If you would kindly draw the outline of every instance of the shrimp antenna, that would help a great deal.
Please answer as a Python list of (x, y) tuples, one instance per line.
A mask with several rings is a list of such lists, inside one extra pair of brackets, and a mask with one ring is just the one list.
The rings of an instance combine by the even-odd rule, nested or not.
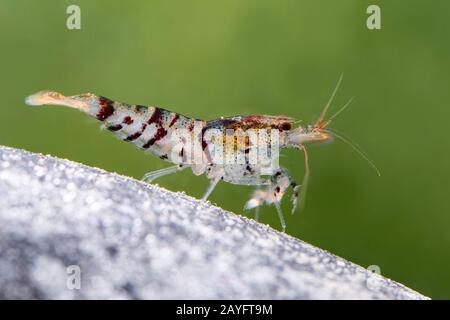
[(343, 111), (348, 107), (353, 100), (354, 98), (354, 96), (350, 98), (346, 104), (342, 107), (334, 114), (328, 119), (323, 122), (324, 123), (319, 124), (319, 128), (324, 128), (335, 118)]
[(320, 124), (323, 120), (334, 98), (341, 83), (343, 78), (343, 72), (340, 76), (335, 88), (327, 103), (319, 117), (316, 122), (316, 126)]
[(344, 135), (342, 133), (338, 134), (335, 129), (327, 128), (326, 130), (330, 131), (335, 136), (342, 141), (348, 145), (359, 154), (362, 158), (366, 160), (369, 164), (376, 172), (378, 176), (382, 176), (379, 170), (376, 166), (375, 164), (361, 148), (357, 143), (350, 138), (346, 136), (342, 136)]
[(335, 118), (350, 105), (352, 101), (353, 101), (355, 97), (353, 97), (355, 96), (351, 97), (345, 105), (339, 110), (334, 114), (327, 120), (328, 122), (328, 123), (332, 121)]

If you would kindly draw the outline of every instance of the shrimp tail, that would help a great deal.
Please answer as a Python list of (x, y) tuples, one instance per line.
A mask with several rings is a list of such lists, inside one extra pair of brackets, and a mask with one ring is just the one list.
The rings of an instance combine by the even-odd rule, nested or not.
[(62, 105), (82, 111), (102, 122), (104, 127), (115, 134), (119, 138), (128, 142), (132, 142), (138, 147), (147, 150), (164, 159), (168, 158), (167, 151), (172, 146), (168, 143), (169, 133), (178, 128), (185, 128), (191, 132), (197, 122), (201, 127), (204, 125), (203, 121), (192, 119), (171, 111), (162, 108), (149, 106), (127, 104), (113, 101), (103, 96), (98, 96), (91, 93), (87, 93), (70, 96), (64, 96), (63, 94), (53, 91), (41, 91), (29, 96), (25, 100), (26, 104), (33, 106), (50, 105)]
[(67, 97), (62, 94), (58, 92), (52, 91), (41, 91), (29, 96), (25, 100), (26, 104), (31, 106), (52, 105), (60, 105), (69, 107), (74, 108), (87, 113), (92, 113), (99, 108), (99, 97), (91, 93), (88, 93), (77, 95)]

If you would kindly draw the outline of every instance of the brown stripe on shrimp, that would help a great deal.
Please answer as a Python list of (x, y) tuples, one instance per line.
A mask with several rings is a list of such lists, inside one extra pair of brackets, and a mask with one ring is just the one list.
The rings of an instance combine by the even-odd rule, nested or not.
[(123, 120), (123, 122), (122, 120), (123, 124), (129, 125), (133, 123), (134, 121), (130, 116), (126, 116)]
[(111, 131), (118, 131), (122, 129), (123, 128), (122, 125), (118, 124), (116, 125), (112, 125), (108, 126), (108, 128), (107, 129)]
[(238, 116), (222, 118), (208, 122), (208, 127), (220, 128), (237, 130), (239, 129), (243, 130), (254, 129), (276, 129), (282, 131), (287, 131), (291, 130), (295, 121), (293, 118), (284, 116), (255, 115), (254, 115), (247, 116)]
[(105, 120), (113, 114), (115, 110), (114, 105), (113, 107), (114, 102), (106, 97), (100, 96), (98, 100), (99, 108), (99, 110), (97, 114), (96, 113), (96, 118), (101, 121)]
[[(156, 143), (164, 138), (168, 133), (168, 129), (175, 124), (180, 115), (158, 107), (155, 107), (153, 114), (147, 122), (148, 126), (153, 124), (156, 128), (154, 135), (147, 141), (142, 145), (142, 148), (147, 149), (151, 147)], [(172, 119), (168, 122), (171, 115), (172, 115)]]
[(170, 128), (171, 127), (176, 123), (179, 118), (180, 115), (177, 113), (172, 113), (173, 115), (173, 117), (168, 127)]
[(142, 148), (147, 149), (152, 146), (158, 141), (165, 137), (167, 135), (167, 131), (165, 128), (159, 127), (156, 132), (154, 136), (143, 145)]
[(136, 132), (128, 136), (123, 140), (128, 141), (133, 141), (140, 137), (142, 135), (145, 130), (147, 126), (147, 123), (143, 123), (139, 131)]
[(155, 107), (152, 115), (148, 121), (147, 122), (148, 124), (152, 124), (154, 123), (158, 125), (158, 124), (161, 125), (162, 109), (158, 107)]

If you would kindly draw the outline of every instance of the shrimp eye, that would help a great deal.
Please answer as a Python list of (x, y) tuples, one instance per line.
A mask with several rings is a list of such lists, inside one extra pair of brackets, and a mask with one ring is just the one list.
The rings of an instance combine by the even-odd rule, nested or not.
[(287, 130), (286, 131), (291, 129), (292, 128), (291, 124), (286, 122), (287, 123), (283, 123), (281, 126), (282, 131), (283, 130)]

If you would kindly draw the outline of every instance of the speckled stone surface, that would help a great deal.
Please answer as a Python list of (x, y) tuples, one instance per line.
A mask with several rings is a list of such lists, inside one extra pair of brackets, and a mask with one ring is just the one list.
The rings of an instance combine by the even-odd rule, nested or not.
[[(421, 299), (425, 297), (401, 285), (336, 256), (256, 222), (223, 210), (213, 205), (148, 184), (69, 161), (0, 146), (0, 298), (93, 299), (172, 299)], [(73, 265), (80, 266), (81, 289), (69, 289), (67, 283), (75, 274), (67, 267)]]

